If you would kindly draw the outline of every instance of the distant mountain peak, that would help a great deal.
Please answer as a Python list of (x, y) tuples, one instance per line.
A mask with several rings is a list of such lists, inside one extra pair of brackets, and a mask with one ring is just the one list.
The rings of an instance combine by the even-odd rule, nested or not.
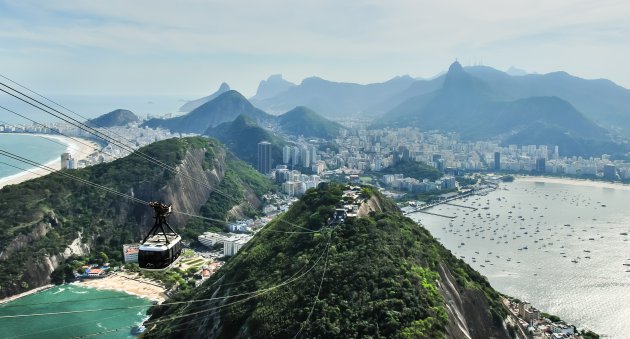
[(448, 74), (449, 73), (463, 72), (464, 71), (462, 66), (457, 60), (451, 64), (448, 70)]
[(230, 90), (231, 90), (230, 86), (225, 82), (222, 82), (217, 92), (226, 92)]
[(292, 87), (297, 86), (283, 78), (282, 74), (272, 74), (265, 80), (260, 81), (256, 94), (251, 100), (263, 100), (274, 96), (286, 91)]
[(208, 96), (188, 102), (179, 108), (181, 112), (190, 112), (204, 104), (216, 98), (222, 94), (231, 90), (230, 86), (226, 82), (222, 82), (218, 90), (212, 94)]
[(87, 122), (90, 126), (97, 127), (102, 127), (123, 126), (133, 122), (134, 123), (140, 122), (140, 119), (132, 112), (128, 110), (124, 109), (118, 109), (102, 115), (97, 118), (89, 120)]

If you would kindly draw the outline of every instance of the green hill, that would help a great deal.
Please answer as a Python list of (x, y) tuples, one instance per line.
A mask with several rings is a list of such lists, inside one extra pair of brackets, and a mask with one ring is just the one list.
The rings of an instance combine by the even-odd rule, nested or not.
[[(63, 264), (71, 255), (94, 256), (100, 252), (106, 253), (114, 264), (122, 261), (122, 243), (139, 242), (152, 225), (153, 217), (151, 208), (65, 177), (63, 172), (147, 201), (159, 200), (172, 203), (174, 210), (224, 220), (235, 205), (240, 205), (244, 211), (260, 206), (259, 196), (271, 189), (271, 183), (250, 166), (237, 159), (214, 139), (198, 137), (164, 140), (145, 147), (139, 151), (177, 169), (177, 175), (134, 155), (108, 163), (77, 170), (67, 170), (2, 188), (0, 192), (0, 298), (50, 283), (50, 271)], [(212, 226), (223, 226), (173, 213), (169, 221), (183, 236), (194, 237)], [(216, 188), (230, 193), (228, 197), (217, 192)]]
[(329, 120), (319, 115), (311, 109), (301, 106), (299, 106), (277, 117), (280, 128), (286, 133), (293, 135), (302, 135), (306, 137), (315, 137), (327, 139), (331, 139), (337, 137), (343, 128), (340, 124)]
[(594, 156), (600, 157), (603, 151), (614, 157), (621, 156), (629, 150), (628, 146), (602, 140), (594, 139), (590, 139), (582, 135), (568, 132), (560, 128), (538, 122), (534, 122), (521, 130), (517, 133), (508, 137), (503, 141), (502, 145), (506, 146), (511, 144), (524, 145), (540, 143), (540, 144), (555, 145), (559, 146), (559, 151), (561, 156), (583, 156), (587, 157)]
[(134, 113), (128, 110), (122, 109), (118, 109), (111, 112), (102, 115), (94, 119), (88, 120), (87, 124), (93, 127), (104, 127), (123, 126), (133, 122), (137, 123), (141, 121)]
[(284, 140), (270, 132), (259, 126), (250, 118), (244, 115), (239, 115), (234, 121), (223, 123), (213, 128), (210, 128), (203, 134), (216, 138), (223, 143), (240, 159), (250, 164), (255, 167), (257, 164), (258, 151), (257, 146), (260, 141), (267, 141), (271, 143), (272, 167), (282, 162), (282, 147), (287, 144)]
[(258, 123), (264, 123), (273, 121), (273, 117), (259, 109), (255, 108), (246, 98), (236, 91), (231, 90), (221, 94), (212, 100), (203, 104), (189, 113), (185, 115), (168, 119), (151, 119), (142, 125), (152, 128), (164, 128), (176, 133), (188, 133), (203, 134), (208, 128), (217, 126), (222, 123), (232, 121), (240, 115), (246, 115)]
[(427, 179), (431, 181), (435, 181), (443, 176), (441, 172), (432, 166), (421, 162), (413, 161), (400, 161), (395, 164), (382, 170), (380, 173), (385, 174), (402, 174), (406, 177), (410, 177), (419, 180)]
[[(359, 218), (348, 218), (343, 224), (326, 226), (326, 222), (342, 198), (343, 186), (330, 184), (309, 191), (284, 214), (261, 231), (201, 287), (175, 297), (173, 301), (206, 300), (201, 302), (152, 308), (152, 316), (147, 323), (146, 338), (163, 338), (183, 336), (190, 338), (230, 338), (241, 337), (264, 338), (364, 338), (442, 338), (446, 337), (509, 338), (501, 323), (507, 312), (502, 308), (499, 295), (480, 274), (452, 255), (421, 226), (402, 215), (393, 202), (368, 188), (363, 188)], [(304, 230), (298, 226), (316, 230), (320, 233), (281, 233)]]

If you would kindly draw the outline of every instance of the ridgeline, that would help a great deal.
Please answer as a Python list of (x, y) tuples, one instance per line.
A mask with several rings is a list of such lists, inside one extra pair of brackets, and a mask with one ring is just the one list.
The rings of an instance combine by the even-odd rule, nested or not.
[[(259, 196), (271, 189), (271, 183), (248, 165), (239, 160), (213, 139), (196, 137), (159, 141), (139, 150), (176, 170), (176, 174), (139, 157), (137, 153), (112, 162), (77, 170), (65, 170), (19, 184), (7, 186), (0, 190), (0, 298), (26, 291), (49, 283), (51, 273), (73, 255), (94, 256), (101, 252), (107, 253), (113, 265), (122, 261), (122, 244), (140, 241), (152, 225), (153, 213), (149, 207), (63, 176), (62, 172), (146, 201), (165, 201), (173, 204), (175, 210), (223, 220), (234, 210), (249, 213), (260, 205)], [(223, 227), (175, 213), (170, 219), (171, 224), (185, 236), (194, 237), (212, 226)], [(230, 192), (229, 197), (218, 193), (215, 188)]]
[[(293, 337), (326, 338), (370, 337), (375, 338), (438, 338), (442, 337), (509, 338), (502, 322), (507, 313), (501, 306), (499, 294), (493, 290), (485, 278), (462, 261), (456, 258), (422, 227), (402, 215), (393, 202), (367, 187), (356, 193), (358, 216), (337, 224), (329, 220), (349, 189), (338, 184), (323, 184), (317, 189), (311, 189), (283, 215), (273, 221), (260, 232), (201, 287), (175, 296), (172, 301), (204, 300), (200, 302), (154, 307), (147, 323), (147, 338), (185, 337), (190, 338), (289, 338)], [(305, 229), (318, 231), (313, 234)]]

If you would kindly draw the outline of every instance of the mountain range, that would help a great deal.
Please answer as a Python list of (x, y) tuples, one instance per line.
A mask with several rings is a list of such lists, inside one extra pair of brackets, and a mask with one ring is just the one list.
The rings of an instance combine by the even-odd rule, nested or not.
[(208, 129), (216, 126), (222, 123), (232, 121), (240, 115), (245, 115), (260, 124), (268, 123), (273, 121), (274, 117), (255, 107), (244, 97), (238, 92), (234, 90), (229, 90), (196, 108), (189, 113), (182, 116), (166, 119), (152, 119), (146, 122), (142, 126), (153, 128), (162, 128), (167, 129), (173, 132), (201, 134), (205, 133)]
[(408, 76), (394, 78), (386, 82), (365, 85), (350, 83), (333, 82), (317, 77), (306, 78), (298, 86), (290, 86), (285, 90), (271, 97), (254, 96), (251, 103), (272, 114), (279, 114), (287, 111), (297, 106), (306, 106), (328, 118), (337, 119), (361, 116), (367, 107), (373, 106), (407, 88), (413, 83), (414, 79)]
[[(168, 119), (152, 119), (141, 125), (153, 128), (164, 128), (176, 133), (191, 133), (224, 136), (223, 132), (219, 132), (218, 125), (224, 128), (249, 127), (250, 122), (255, 124), (258, 129), (260, 124), (270, 128), (278, 128), (282, 133), (299, 136), (331, 139), (338, 136), (343, 128), (340, 124), (326, 119), (307, 107), (297, 107), (279, 116), (271, 115), (255, 107), (243, 96), (235, 90), (230, 90), (203, 104), (188, 114)], [(243, 119), (237, 125), (222, 124), (232, 122), (240, 116), (248, 118), (247, 124)], [(254, 135), (261, 135), (260, 132)]]
[[(588, 119), (606, 128), (630, 135), (630, 91), (606, 79), (589, 80), (580, 78), (564, 72), (556, 72), (545, 74), (527, 74), (523, 71), (512, 68), (510, 74), (485, 66), (464, 67), (465, 72), (484, 83), (487, 91), (493, 94), (493, 99), (500, 101), (512, 101), (534, 97), (556, 97), (568, 102)], [(284, 112), (296, 106), (306, 106), (330, 118), (339, 119), (352, 117), (373, 118), (388, 112), (412, 98), (439, 90), (447, 79), (448, 72), (432, 79), (414, 79), (408, 76), (398, 77), (386, 82), (363, 85), (330, 81), (315, 77), (307, 78), (300, 84), (289, 88), (273, 96), (262, 99), (252, 98), (254, 104), (262, 109), (272, 113)]]

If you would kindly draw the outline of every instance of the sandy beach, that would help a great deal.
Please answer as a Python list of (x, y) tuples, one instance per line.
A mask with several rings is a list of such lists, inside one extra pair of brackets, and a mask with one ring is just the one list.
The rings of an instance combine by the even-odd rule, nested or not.
[(568, 185), (579, 186), (583, 186), (604, 188), (608, 188), (626, 190), (630, 190), (630, 185), (619, 183), (597, 181), (585, 179), (563, 178), (550, 177), (524, 176), (516, 176), (516, 180), (524, 182), (533, 182), (552, 183)]
[(115, 273), (102, 279), (88, 279), (75, 283), (81, 286), (85, 286), (100, 289), (122, 291), (134, 295), (147, 298), (152, 300), (156, 300), (160, 303), (166, 300), (165, 289), (154, 282), (142, 278), (138, 278), (134, 275), (123, 273)]
[[(76, 138), (72, 139), (64, 136), (44, 134), (25, 134), (23, 135), (37, 136), (41, 136), (49, 139), (53, 139), (64, 144), (68, 145), (66, 151), (71, 154), (73, 158), (77, 161), (87, 158), (90, 154), (94, 153), (95, 149), (100, 149), (100, 146), (96, 143), (92, 141), (80, 138)], [(18, 184), (25, 181), (51, 173), (49, 171), (39, 168), (35, 168), (4, 178), (0, 178), (0, 188), (9, 185)], [(47, 166), (56, 170), (61, 169), (60, 153), (55, 159), (45, 164)], [(28, 165), (24, 165), (25, 169)]]

